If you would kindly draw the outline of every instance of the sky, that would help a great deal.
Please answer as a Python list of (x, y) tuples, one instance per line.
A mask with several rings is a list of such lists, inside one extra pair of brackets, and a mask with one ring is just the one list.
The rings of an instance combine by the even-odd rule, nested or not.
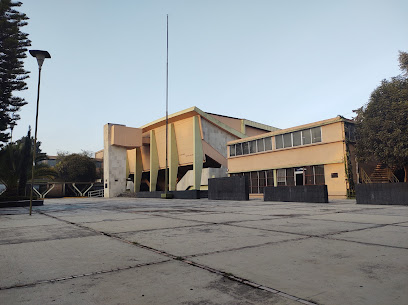
[[(371, 92), (384, 80), (399, 75), (398, 51), (408, 51), (408, 0), (344, 0), (340, 1), (318, 0), (132, 0), (113, 1), (101, 0), (22, 0), (23, 5), (18, 9), (29, 17), (28, 25), (22, 28), (32, 41), (31, 49), (47, 50), (53, 57), (44, 61), (41, 78), (38, 136), (42, 150), (49, 155), (55, 155), (59, 152), (77, 153), (83, 150), (95, 152), (103, 148), (103, 126), (107, 123), (123, 124), (130, 127), (138, 127), (165, 116), (166, 94), (166, 15), (169, 14), (169, 114), (195, 106), (207, 112), (251, 120), (284, 129), (341, 115), (351, 119), (354, 110), (368, 103)], [(25, 60), (25, 69), (32, 72), (27, 82), (28, 89), (15, 94), (25, 98), (28, 104), (21, 108), (19, 124), (14, 128), (13, 141), (26, 135), (30, 125), (34, 133), (38, 75), (37, 61), (29, 55)]]

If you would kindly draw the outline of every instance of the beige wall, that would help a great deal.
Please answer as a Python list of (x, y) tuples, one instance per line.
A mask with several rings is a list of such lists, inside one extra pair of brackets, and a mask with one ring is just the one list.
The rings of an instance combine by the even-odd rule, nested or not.
[[(336, 164), (327, 164), (324, 166), (325, 178), (325, 183), (328, 189), (328, 194), (333, 198), (345, 198), (347, 195), (347, 187), (346, 182), (345, 167), (344, 163), (340, 163)], [(331, 178), (332, 173), (338, 173), (338, 178)]]
[(343, 143), (341, 142), (333, 142), (335, 143), (323, 144), (316, 144), (308, 146), (299, 146), (295, 148), (280, 149), (280, 150), (234, 157), (228, 158), (228, 165), (229, 173), (251, 171), (267, 169), (287, 168), (310, 165), (314, 165), (336, 163), (342, 163), (344, 158)]
[[(329, 196), (337, 198), (345, 198), (347, 194), (347, 188), (344, 159), (346, 153), (345, 151), (343, 122), (336, 122), (321, 126), (322, 136), (322, 142), (313, 144), (275, 150), (275, 136), (272, 137), (273, 145), (273, 150), (254, 154), (232, 157), (228, 158), (228, 170), (229, 174), (234, 173), (273, 169), (288, 168), (315, 165), (324, 165), (325, 175), (325, 183), (327, 184)], [(232, 143), (242, 142), (252, 140), (247, 138), (240, 141), (235, 141)], [(331, 173), (337, 173), (338, 178), (332, 178)], [(295, 128), (291, 128), (288, 132), (295, 130)], [(307, 129), (316, 126), (308, 126)], [(269, 136), (276, 133), (269, 133)]]

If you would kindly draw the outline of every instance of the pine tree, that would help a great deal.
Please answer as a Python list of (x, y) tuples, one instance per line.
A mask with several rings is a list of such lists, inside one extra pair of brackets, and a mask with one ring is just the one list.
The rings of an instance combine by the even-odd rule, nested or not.
[(19, 118), (17, 111), (26, 104), (25, 99), (14, 95), (13, 92), (28, 89), (25, 81), (28, 77), (29, 72), (24, 69), (23, 60), (26, 56), (27, 48), (32, 44), (28, 38), (28, 34), (21, 32), (20, 28), (26, 25), (29, 18), (23, 13), (18, 12), (15, 8), (20, 7), (23, 3), (9, 0), (0, 0), (0, 146), (9, 139), (9, 134), (7, 130), (10, 126), (14, 126)]

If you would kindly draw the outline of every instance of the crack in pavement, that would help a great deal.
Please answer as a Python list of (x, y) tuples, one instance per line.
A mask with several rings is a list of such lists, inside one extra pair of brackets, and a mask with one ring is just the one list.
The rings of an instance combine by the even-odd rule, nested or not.
[[(174, 260), (186, 263), (187, 264), (225, 277), (231, 280), (256, 289), (267, 291), (280, 296), (303, 304), (314, 305), (320, 305), (309, 301), (286, 293), (248, 280), (217, 269), (188, 260), (183, 257), (173, 255), (169, 253), (134, 242), (132, 242), (109, 233), (104, 232), (89, 228), (77, 223), (71, 222), (43, 212), (37, 211), (38, 213), (61, 221), (81, 228), (86, 229), (123, 242), (129, 244), (131, 244), (137, 247), (148, 250)], [(84, 274), (82, 275), (76, 275), (55, 279), (40, 281), (33, 283), (0, 288), (0, 290), (33, 286), (45, 283), (51, 283), (73, 279), (80, 277), (90, 276), (100, 274), (114, 272), (150, 265), (158, 264), (170, 261), (171, 260), (164, 260), (164, 261), (152, 263), (140, 264), (133, 266), (126, 267)], [(303, 237), (299, 239), (306, 239), (309, 237)], [(248, 246), (242, 248), (252, 247), (256, 247), (254, 246)], [(228, 250), (218, 252), (227, 252)], [(279, 242), (270, 242), (273, 243), (281, 243)], [(294, 240), (286, 240), (290, 242)]]

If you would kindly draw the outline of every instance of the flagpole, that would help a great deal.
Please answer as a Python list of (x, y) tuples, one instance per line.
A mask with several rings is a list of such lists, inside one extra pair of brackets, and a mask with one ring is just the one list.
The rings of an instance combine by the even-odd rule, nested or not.
[(166, 153), (165, 151), (166, 157), (165, 178), (165, 195), (167, 199), (168, 187), (168, 179), (169, 181), (168, 172), (168, 60), (169, 46), (168, 25), (168, 13), (167, 15), (167, 29), (166, 38), (167, 42), (166, 49)]

